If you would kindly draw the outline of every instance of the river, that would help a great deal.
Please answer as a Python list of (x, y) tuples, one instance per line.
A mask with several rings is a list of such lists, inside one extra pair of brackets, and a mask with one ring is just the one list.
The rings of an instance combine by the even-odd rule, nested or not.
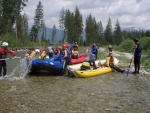
[(8, 77), (0, 79), (0, 113), (150, 113), (150, 83), (149, 78), (140, 75), (133, 75), (131, 73), (127, 79), (126, 75), (121, 73), (113, 72), (88, 78), (74, 78), (63, 76), (57, 76), (42, 72), (37, 75), (27, 75), (24, 71), (23, 65), (20, 59), (11, 59), (7, 61), (8, 70), (7, 74)]

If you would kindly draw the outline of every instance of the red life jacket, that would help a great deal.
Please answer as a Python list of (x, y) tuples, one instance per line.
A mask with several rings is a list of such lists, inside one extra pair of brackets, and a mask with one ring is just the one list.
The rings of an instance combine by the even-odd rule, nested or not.
[(114, 63), (114, 59), (113, 56), (110, 56), (110, 63)]
[(0, 59), (5, 59), (7, 57), (7, 53), (9, 53), (13, 55), (14, 56), (15, 56), (14, 52), (7, 48), (0, 48)]

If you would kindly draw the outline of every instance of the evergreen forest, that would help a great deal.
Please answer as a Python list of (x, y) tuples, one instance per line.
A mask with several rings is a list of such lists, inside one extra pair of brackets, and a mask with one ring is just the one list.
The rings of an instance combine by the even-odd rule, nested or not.
[[(70, 43), (78, 42), (80, 46), (91, 46), (95, 41), (98, 46), (107, 46), (109, 43), (117, 47), (115, 48), (119, 48), (123, 51), (133, 51), (128, 48), (134, 45), (133, 40), (135, 38), (139, 39), (142, 46), (145, 51), (150, 50), (150, 32), (149, 30), (145, 31), (130, 31), (130, 32), (123, 30), (122, 29), (119, 23), (119, 20), (116, 20), (115, 26), (114, 29), (110, 17), (108, 17), (108, 21), (106, 26), (103, 26), (103, 22), (101, 20), (97, 21), (90, 13), (86, 18), (86, 20), (84, 24), (82, 14), (80, 11), (77, 5), (73, 13), (69, 9), (65, 9), (63, 6), (61, 10), (60, 9), (59, 20), (59, 28), (56, 28), (56, 27), (55, 23), (52, 27), (52, 34), (51, 36), (47, 37), (47, 29), (46, 24), (44, 20), (44, 12), (42, 4), (40, 0), (36, 7), (34, 17), (34, 22), (31, 28), (30, 29), (28, 24), (29, 18), (27, 17), (29, 16), (24, 13), (22, 13), (24, 8), (28, 5), (28, 0), (0, 0), (0, 42), (6, 41), (9, 43), (10, 47), (24, 47), (47, 46), (51, 42), (55, 44), (61, 44), (67, 41)], [(62, 36), (60, 41), (59, 42), (55, 42), (55, 36), (57, 32), (58, 29), (62, 31)], [(50, 37), (52, 40), (48, 39)]]

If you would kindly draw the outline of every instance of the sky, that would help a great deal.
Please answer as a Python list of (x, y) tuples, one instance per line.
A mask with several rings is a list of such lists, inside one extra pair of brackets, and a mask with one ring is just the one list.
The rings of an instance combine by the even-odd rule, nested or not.
[[(59, 17), (62, 7), (64, 7), (64, 9), (68, 9), (72, 12), (74, 12), (76, 7), (77, 6), (79, 10), (82, 15), (83, 19), (83, 24), (85, 24), (85, 21), (87, 17), (90, 14), (95, 18), (97, 22), (102, 22), (104, 28), (105, 28), (108, 22), (109, 17), (110, 18), (112, 23), (113, 29), (115, 25), (118, 18), (119, 22), (121, 28), (132, 27), (137, 27), (141, 28), (150, 29), (150, 0), (40, 0), (43, 6), (44, 14), (44, 20), (47, 27), (52, 28), (53, 28), (54, 24), (55, 24), (57, 29), (59, 29)], [(29, 21), (29, 27), (31, 27), (32, 26), (34, 21), (35, 11), (39, 2), (39, 0), (28, 0), (27, 6), (25, 7), (23, 12), (27, 14)]]

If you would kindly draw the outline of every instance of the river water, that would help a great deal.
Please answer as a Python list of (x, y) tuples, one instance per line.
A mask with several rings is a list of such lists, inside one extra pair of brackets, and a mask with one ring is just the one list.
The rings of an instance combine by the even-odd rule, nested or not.
[(26, 75), (26, 70), (23, 66), (23, 61), (19, 59), (13, 59), (7, 60), (8, 71), (7, 74), (8, 77), (0, 79), (0, 113), (150, 113), (150, 83), (149, 79), (140, 75), (133, 75), (131, 73), (127, 79), (126, 75), (121, 73), (113, 72), (88, 78), (74, 78), (63, 76), (55, 76), (48, 73), (41, 72), (36, 75)]

